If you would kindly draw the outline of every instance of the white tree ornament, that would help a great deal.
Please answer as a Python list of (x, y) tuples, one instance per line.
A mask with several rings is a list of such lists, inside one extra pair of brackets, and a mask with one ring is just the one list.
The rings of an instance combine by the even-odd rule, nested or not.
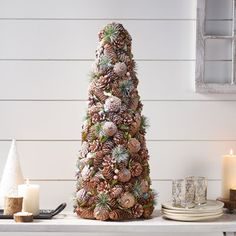
[(8, 155), (4, 169), (2, 175), (0, 186), (0, 206), (4, 206), (4, 197), (6, 196), (13, 195), (17, 195), (18, 191), (17, 189), (19, 184), (23, 184), (24, 180), (20, 164), (19, 156), (17, 150), (16, 141), (12, 139), (12, 142)]

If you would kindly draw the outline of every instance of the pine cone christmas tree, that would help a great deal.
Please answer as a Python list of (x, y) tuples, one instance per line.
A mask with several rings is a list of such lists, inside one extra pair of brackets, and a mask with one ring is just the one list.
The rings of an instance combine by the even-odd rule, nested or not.
[(147, 123), (145, 117), (141, 115), (142, 109), (142, 104), (137, 90), (138, 82), (135, 70), (135, 64), (131, 50), (131, 37), (121, 24), (117, 23), (111, 23), (104, 27), (99, 34), (99, 46), (96, 52), (96, 57), (94, 70), (91, 74), (92, 81), (89, 87), (88, 108), (85, 120), (82, 129), (82, 145), (79, 154), (78, 168), (77, 172), (76, 203), (75, 210), (80, 217), (88, 219), (107, 220), (123, 220), (141, 218), (149, 218), (154, 208), (154, 194), (150, 187), (149, 166), (148, 161), (149, 157), (145, 138)]

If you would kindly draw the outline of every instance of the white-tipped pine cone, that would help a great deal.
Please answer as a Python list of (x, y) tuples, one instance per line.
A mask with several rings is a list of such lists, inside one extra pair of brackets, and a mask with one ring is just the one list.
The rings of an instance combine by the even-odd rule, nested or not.
[(81, 157), (84, 157), (82, 158), (86, 157), (87, 154), (89, 150), (89, 143), (85, 141), (82, 143), (82, 144), (80, 152)]
[(128, 142), (128, 148), (130, 152), (131, 153), (137, 153), (140, 149), (140, 142), (135, 138), (131, 138)]
[(112, 122), (105, 122), (103, 126), (103, 130), (106, 135), (111, 137), (112, 136), (117, 132), (117, 128), (116, 125)]
[(110, 112), (115, 112), (119, 111), (119, 110), (121, 106), (121, 101), (118, 97), (112, 96), (110, 97), (108, 97), (105, 101), (104, 107), (105, 111)]
[(135, 204), (132, 208), (131, 210), (132, 214), (135, 218), (140, 218), (143, 214), (144, 210), (142, 205), (140, 204)]

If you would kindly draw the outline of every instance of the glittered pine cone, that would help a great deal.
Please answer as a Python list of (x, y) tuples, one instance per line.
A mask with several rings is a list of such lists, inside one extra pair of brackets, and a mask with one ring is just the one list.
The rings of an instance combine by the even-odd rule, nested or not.
[(121, 102), (120, 98), (113, 96), (108, 97), (105, 101), (104, 108), (106, 112), (117, 112), (119, 111), (121, 106)]
[(114, 73), (120, 77), (124, 76), (125, 75), (127, 71), (127, 67), (125, 63), (123, 62), (117, 62), (114, 66), (113, 71), (114, 69)]
[(134, 162), (136, 163), (132, 163), (130, 171), (132, 176), (135, 177), (136, 177), (140, 176), (143, 170), (143, 169), (142, 165), (138, 162)]
[(114, 135), (117, 131), (117, 126), (112, 122), (105, 122), (103, 126), (103, 130), (106, 135), (110, 137)]
[(76, 210), (77, 215), (81, 217), (81, 218), (88, 219), (95, 219), (94, 214), (94, 213), (93, 209), (87, 208), (77, 207)]
[(137, 203), (137, 204), (134, 205), (131, 209), (132, 216), (135, 218), (139, 218), (143, 215), (144, 211), (143, 206), (142, 205)]
[(114, 221), (126, 220), (132, 218), (131, 214), (127, 211), (126, 211), (119, 209), (114, 209), (116, 210), (112, 210), (109, 214), (109, 218)]
[(142, 217), (147, 219), (150, 218), (154, 210), (154, 206), (151, 206), (147, 208), (144, 208), (144, 211), (142, 216), (144, 216)]
[(98, 113), (94, 113), (91, 117), (92, 123), (95, 124), (102, 121), (103, 119), (103, 117)]
[(98, 102), (98, 103), (95, 104), (97, 105), (92, 105), (90, 108), (89, 106), (88, 113), (90, 116), (94, 114), (95, 113), (97, 113), (101, 111), (103, 107), (103, 105), (102, 104)]

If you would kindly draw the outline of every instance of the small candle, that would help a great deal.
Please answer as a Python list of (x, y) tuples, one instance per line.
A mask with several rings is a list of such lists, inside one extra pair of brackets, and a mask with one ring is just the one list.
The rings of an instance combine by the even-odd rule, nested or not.
[(18, 185), (18, 195), (23, 197), (23, 202), (22, 211), (27, 212), (33, 213), (33, 215), (38, 215), (39, 213), (39, 185), (34, 184), (30, 184), (28, 178), (26, 181), (26, 184)]
[(229, 199), (230, 191), (230, 189), (236, 189), (236, 155), (233, 154), (233, 150), (231, 148), (230, 153), (230, 154), (223, 156), (223, 163), (222, 168), (223, 166), (222, 175), (222, 190), (223, 198)]

